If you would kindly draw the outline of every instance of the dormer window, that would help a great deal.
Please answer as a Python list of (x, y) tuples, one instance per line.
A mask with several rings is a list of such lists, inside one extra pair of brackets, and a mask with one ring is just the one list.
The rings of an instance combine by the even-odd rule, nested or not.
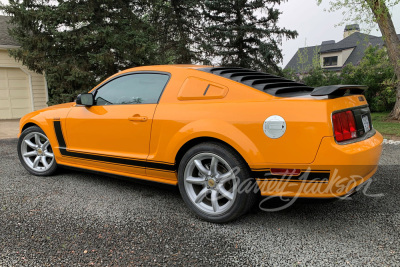
[(323, 66), (337, 66), (338, 62), (338, 56), (334, 56), (332, 57), (324, 57), (323, 60)]

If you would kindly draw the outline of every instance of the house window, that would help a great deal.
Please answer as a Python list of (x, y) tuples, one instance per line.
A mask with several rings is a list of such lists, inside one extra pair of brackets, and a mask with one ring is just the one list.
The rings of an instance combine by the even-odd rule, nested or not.
[(338, 61), (338, 57), (336, 56), (332, 56), (334, 57), (324, 57), (323, 60), (323, 66), (336, 66)]

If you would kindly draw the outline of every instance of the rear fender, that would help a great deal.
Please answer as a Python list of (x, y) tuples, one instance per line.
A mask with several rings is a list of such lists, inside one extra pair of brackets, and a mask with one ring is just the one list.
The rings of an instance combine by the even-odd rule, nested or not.
[(181, 128), (171, 139), (165, 151), (171, 151), (168, 162), (174, 162), (175, 157), (182, 146), (191, 140), (201, 137), (211, 137), (223, 141), (231, 146), (242, 156), (249, 165), (253, 162), (262, 162), (263, 159), (256, 146), (245, 134), (233, 125), (221, 120), (207, 119), (202, 120), (198, 120), (190, 123)]

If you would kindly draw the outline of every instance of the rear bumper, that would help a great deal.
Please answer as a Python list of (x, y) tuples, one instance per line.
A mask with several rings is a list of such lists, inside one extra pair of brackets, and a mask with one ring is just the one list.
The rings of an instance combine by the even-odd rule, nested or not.
[[(283, 165), (270, 166), (261, 171), (257, 171), (256, 180), (262, 196), (279, 196), (296, 197), (319, 198), (331, 198), (343, 196), (349, 193), (356, 187), (368, 180), (376, 172), (382, 149), (383, 136), (377, 131), (376, 134), (367, 139), (354, 143), (342, 145), (336, 143), (333, 137), (324, 137), (321, 142), (317, 155), (313, 163), (308, 165), (303, 165), (294, 164), (282, 166)], [(296, 168), (302, 170), (302, 174), (297, 177), (272, 176), (269, 172), (269, 168), (273, 167), (280, 168)]]

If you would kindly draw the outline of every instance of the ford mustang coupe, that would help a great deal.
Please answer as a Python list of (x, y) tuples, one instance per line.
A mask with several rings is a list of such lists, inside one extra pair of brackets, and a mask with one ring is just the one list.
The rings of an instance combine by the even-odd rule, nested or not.
[(247, 212), (254, 203), (257, 195), (268, 196), (328, 198), (348, 195), (375, 173), (381, 152), (383, 138), (372, 126), (370, 112), (363, 93), (366, 87), (354, 85), (337, 85), (314, 88), (273, 75), (242, 68), (183, 65), (134, 67), (113, 75), (88, 92), (77, 96), (76, 102), (58, 105), (30, 113), (21, 119), (18, 149), (20, 161), (29, 172), (35, 175), (44, 176), (53, 174), (60, 165), (115, 175), (164, 183), (178, 186), (184, 201), (193, 212), (202, 219), (220, 223), (230, 221)]

